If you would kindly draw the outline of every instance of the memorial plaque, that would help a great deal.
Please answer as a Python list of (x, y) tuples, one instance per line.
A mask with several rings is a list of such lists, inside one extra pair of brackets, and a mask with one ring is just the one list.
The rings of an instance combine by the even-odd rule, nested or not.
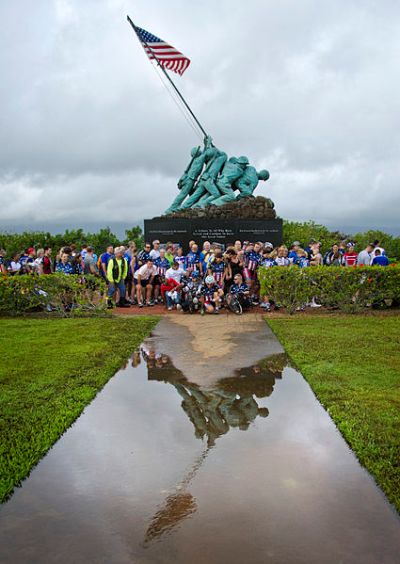
[(180, 243), (186, 248), (190, 240), (194, 240), (200, 245), (206, 241), (219, 243), (225, 246), (232, 244), (237, 240), (244, 241), (254, 241), (270, 242), (275, 246), (282, 244), (282, 219), (276, 219), (269, 220), (261, 219), (196, 219), (167, 217), (144, 221), (145, 240), (150, 242), (158, 238), (162, 244), (170, 241), (174, 243)]

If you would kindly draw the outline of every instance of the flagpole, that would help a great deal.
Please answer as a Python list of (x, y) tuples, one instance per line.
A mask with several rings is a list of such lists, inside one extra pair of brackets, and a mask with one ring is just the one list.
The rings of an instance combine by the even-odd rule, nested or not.
[[(163, 66), (158, 59), (155, 53), (147, 43), (146, 41), (142, 41), (151, 52), (162, 71), (187, 109), (202, 132), (206, 138), (208, 135), (184, 98), (169, 75), (166, 71)], [(138, 39), (140, 42), (138, 35), (135, 24), (127, 14), (127, 19), (130, 24), (135, 32)]]

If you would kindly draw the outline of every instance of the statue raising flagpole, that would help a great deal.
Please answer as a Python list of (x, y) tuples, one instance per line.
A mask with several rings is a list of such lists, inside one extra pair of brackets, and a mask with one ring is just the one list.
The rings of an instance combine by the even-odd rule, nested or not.
[(221, 206), (247, 198), (251, 198), (260, 180), (266, 181), (269, 177), (269, 172), (265, 170), (258, 171), (250, 165), (248, 158), (244, 156), (228, 158), (227, 154), (215, 146), (211, 138), (183, 96), (170, 76), (169, 72), (174, 72), (182, 76), (189, 66), (191, 62), (189, 58), (172, 46), (153, 34), (138, 26), (127, 15), (127, 19), (150, 61), (155, 62), (166, 78), (181, 103), (192, 126), (195, 126), (204, 139), (204, 146), (192, 149), (190, 161), (178, 182), (179, 193), (166, 211), (167, 215), (181, 213), (187, 210), (204, 209), (213, 206)]

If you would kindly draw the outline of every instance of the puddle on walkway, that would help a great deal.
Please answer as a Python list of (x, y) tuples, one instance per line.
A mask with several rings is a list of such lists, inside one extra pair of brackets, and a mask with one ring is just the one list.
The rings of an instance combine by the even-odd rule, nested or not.
[(168, 332), (161, 329), (155, 338), (148, 339), (42, 461), (23, 485), (0, 511), (1, 562), (202, 563), (396, 563), (400, 560), (400, 521), (365, 471), (361, 468), (300, 374), (289, 365), (286, 355), (279, 352), (236, 368), (218, 379), (220, 363), (212, 358), (203, 366), (205, 386), (200, 383), (201, 369), (196, 361), (192, 379), (190, 369), (183, 373), (173, 358), (164, 352)]

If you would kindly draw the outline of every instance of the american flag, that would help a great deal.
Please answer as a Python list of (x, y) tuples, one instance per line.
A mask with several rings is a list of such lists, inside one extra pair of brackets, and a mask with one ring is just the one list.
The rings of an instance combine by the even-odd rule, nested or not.
[(182, 75), (189, 65), (190, 64), (190, 60), (177, 50), (159, 38), (145, 30), (135, 25), (135, 30), (150, 60), (157, 59), (160, 65), (169, 70)]

